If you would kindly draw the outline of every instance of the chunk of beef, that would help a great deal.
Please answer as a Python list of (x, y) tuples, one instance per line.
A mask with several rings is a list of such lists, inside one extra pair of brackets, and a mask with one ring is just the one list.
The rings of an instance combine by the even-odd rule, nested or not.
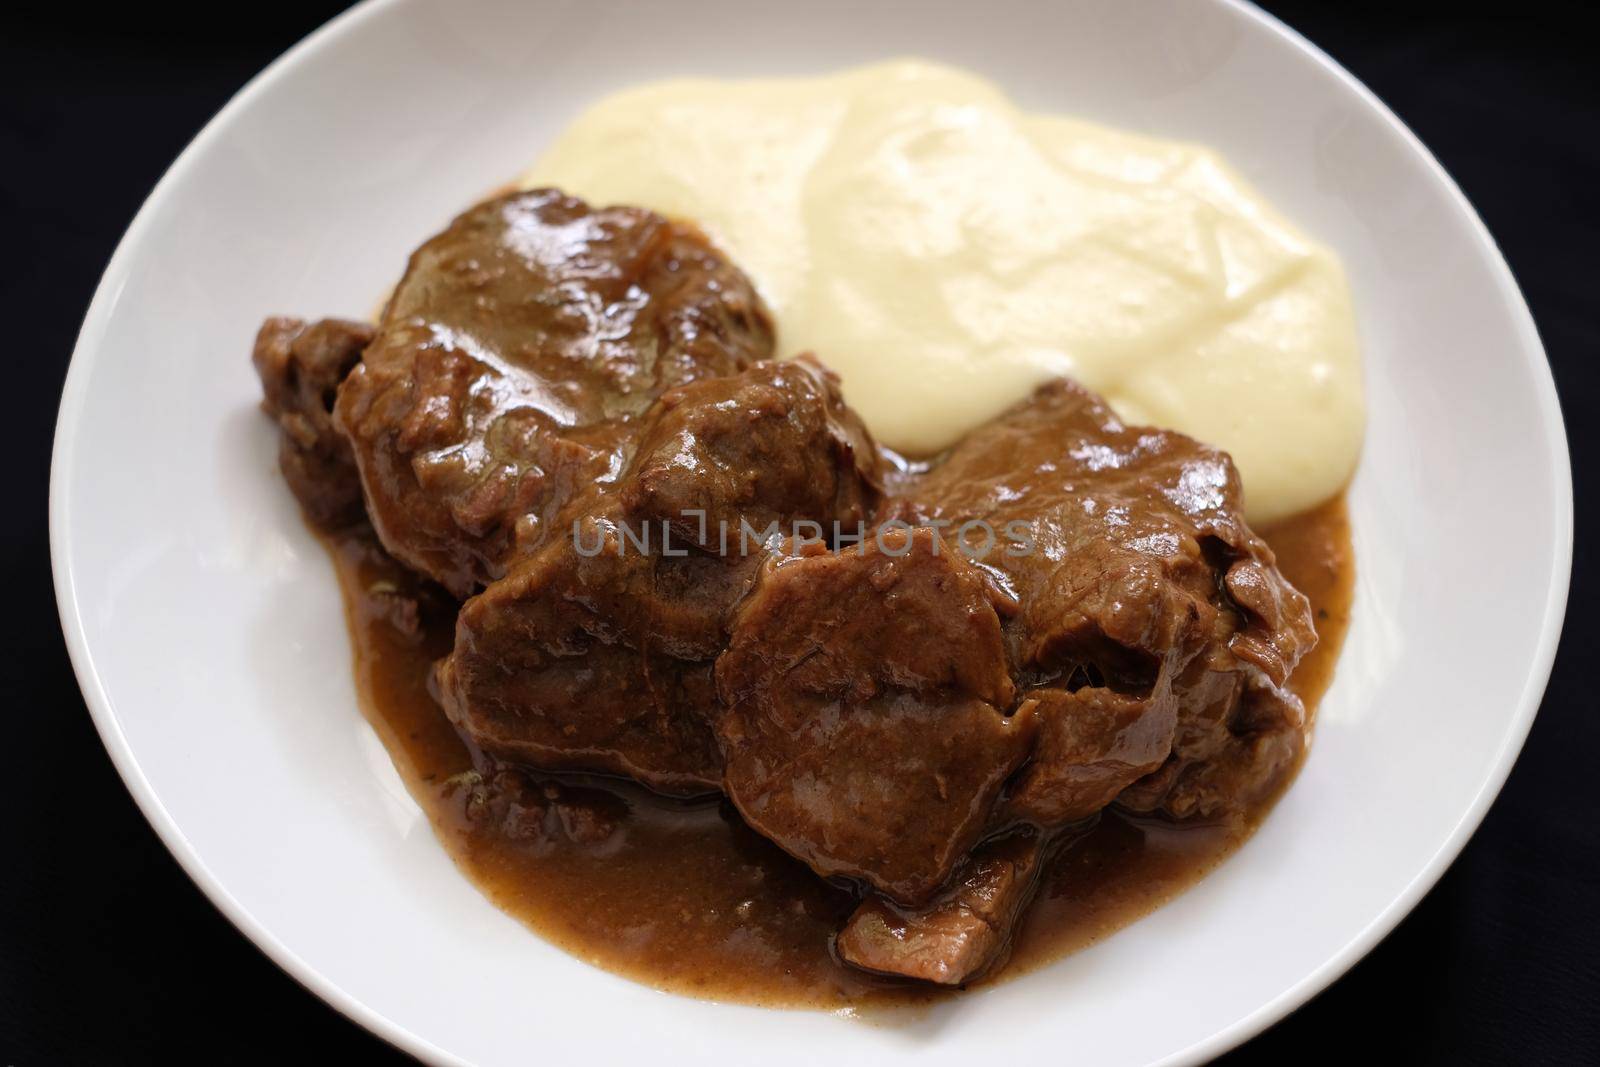
[(360, 522), (364, 517), (360, 482), (349, 444), (336, 429), (331, 415), (338, 386), (360, 360), (374, 333), (368, 324), (328, 318), (311, 324), (295, 318), (276, 317), (265, 320), (254, 343), (252, 360), (263, 387), (263, 409), (276, 420), (280, 430), (279, 462), (283, 475), (313, 526), (330, 531)]
[(721, 760), (708, 720), (715, 701), (711, 663), (723, 645), (723, 616), (741, 593), (755, 560), (740, 569), (708, 555), (670, 557), (646, 552), (628, 536), (624, 517), (614, 509), (580, 517), (572, 534), (558, 536), (464, 605), (457, 620), (455, 649), (438, 667), (436, 679), (441, 702), (454, 723), (487, 752), (500, 758), (550, 770), (584, 770), (628, 776), (663, 792), (689, 795), (717, 790), (721, 779)]
[(835, 525), (855, 533), (866, 518), (881, 483), (879, 454), (859, 418), (842, 402), (837, 377), (808, 355), (793, 361), (762, 363), (737, 376), (698, 381), (667, 392), (648, 416), (623, 495), (630, 514), (644, 519), (669, 522), (682, 539), (710, 552), (737, 551), (738, 538), (756, 539), (768, 529), (805, 521), (814, 537), (832, 537)]
[[(1237, 476), (1226, 456), (1174, 433), (1126, 427), (1092, 395), (1063, 381), (1045, 387), (1022, 405), (973, 434), (883, 509), (888, 518), (955, 528), (954, 541), (979, 549), (992, 530), (997, 543), (982, 559), (1015, 598), (1015, 609), (1002, 615), (1009, 666), (1023, 693), (1016, 716), (1031, 715), (1035, 734), (1026, 762), (1010, 781), (989, 825), (1033, 824), (1044, 842), (1112, 802), (1182, 818), (1226, 818), (1247, 810), (1278, 785), (1298, 754), (1303, 737), (1299, 704), (1280, 687), (1314, 639), (1308, 603), (1279, 576), (1271, 552), (1243, 523)], [(1028, 852), (1022, 865), (984, 861), (992, 843), (977, 848), (970, 864), (934, 902), (916, 910), (876, 897), (863, 904), (838, 937), (840, 957), (858, 967), (949, 984), (964, 982), (993, 966), (1033, 888), (1038, 852)], [(1008, 848), (1036, 848), (1028, 836)]]
[(920, 908), (908, 909), (873, 895), (864, 901), (847, 921), (835, 940), (839, 958), (860, 969), (951, 986), (963, 985), (995, 969), (1009, 953), (1014, 924), (1035, 893), (1048, 851), (1037, 836), (1018, 835), (988, 842), (975, 850), (949, 885), (935, 900)]
[(666, 793), (700, 793), (720, 787), (722, 760), (710, 726), (716, 703), (711, 664), (726, 645), (726, 617), (750, 586), (767, 551), (756, 541), (741, 544), (735, 528), (727, 547), (697, 542), (698, 529), (679, 534), (682, 509), (705, 510), (710, 526), (751, 513), (779, 522), (854, 523), (875, 501), (876, 451), (865, 431), (843, 407), (833, 378), (815, 364), (762, 364), (734, 377), (688, 384), (668, 391), (640, 421), (642, 445), (616, 486), (595, 486), (564, 512), (562, 532), (462, 607), (454, 650), (437, 671), (441, 699), (454, 722), (485, 750), (503, 758), (551, 769), (580, 769), (627, 775)]
[(552, 190), (513, 193), (472, 208), (415, 252), (360, 367), (338, 392), (337, 421), (354, 445), (373, 523), (391, 553), (463, 597), (504, 574), (512, 559), (536, 550), (559, 511), (580, 491), (617, 480), (635, 436), (626, 427), (671, 387), (703, 377), (735, 373), (772, 352), (770, 320), (748, 280), (695, 231), (633, 207), (596, 209)]
[(718, 689), (725, 707), (715, 726), (725, 757), (724, 788), (750, 825), (823, 875), (860, 879), (901, 903), (919, 904), (942, 885), (983, 830), (1002, 784), (1029, 750), (1032, 716), (1005, 716), (1014, 696), (992, 590), (983, 576), (928, 529), (884, 531), (859, 547), (832, 553), (813, 543), (802, 555), (770, 560), (734, 619), (729, 647), (716, 664)]
[[(1197, 781), (1196, 761), (1215, 760), (1234, 737), (1249, 748), (1260, 729), (1241, 725), (1236, 714), (1247, 691), (1268, 690), (1279, 714), (1270, 729), (1299, 730), (1294, 698), (1278, 691), (1294, 664), (1315, 641), (1308, 602), (1279, 575), (1270, 549), (1244, 524), (1238, 476), (1228, 456), (1176, 433), (1126, 426), (1092, 393), (1059, 380), (968, 437), (885, 512), (912, 522), (985, 523), (999, 541), (983, 560), (1001, 572), (1019, 603), (1006, 625), (1007, 645), (1020, 685), (1058, 690), (1042, 708), (1039, 746), (1009, 794), (1008, 815), (1050, 826), (1081, 817), (1093, 800), (1139, 782), (1147, 795), (1165, 773), (1169, 790), (1184, 776)], [(1156, 804), (1175, 814), (1207, 807), (1164, 795)], [(1172, 750), (1185, 736), (1210, 747), (1187, 755)], [(1281, 772), (1285, 765), (1229, 759), (1232, 763)]]

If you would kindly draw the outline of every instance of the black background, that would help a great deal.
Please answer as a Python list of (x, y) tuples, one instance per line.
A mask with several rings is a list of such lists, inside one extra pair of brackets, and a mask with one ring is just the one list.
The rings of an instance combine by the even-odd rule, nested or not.
[[(113, 248), (154, 182), (203, 123), (256, 71), (335, 12), (338, 4), (227, 5), (198, 21), (190, 5), (165, 11), (131, 3), (100, 11), (69, 5), (8, 15), (0, 49), (0, 347), (5, 390), (0, 420), (4, 587), (11, 601), (0, 661), (6, 720), (0, 736), (0, 926), (0, 1063), (278, 1062), (302, 1057), (404, 1060), (283, 975), (212, 909), (158, 842), (119, 782), (84, 710), (60, 636), (50, 579), (46, 519), (49, 450), (62, 379), (82, 315)], [(1600, 130), (1590, 3), (1517, 2), (1494, 18), (1464, 15), (1469, 5), (1348, 2), (1265, 4), (1362, 79), (1426, 142), (1481, 212), (1520, 281), (1553, 363), (1571, 441), (1578, 506), (1577, 552), (1565, 635), (1542, 711), (1508, 785), (1472, 842), (1436, 888), (1386, 942), (1313, 1003), (1227, 1059), (1232, 1063), (1273, 1063), (1311, 1053), (1384, 1061), (1600, 1064), (1600, 805), (1596, 804), (1600, 703), (1585, 673), (1600, 631), (1591, 612), (1600, 579), (1585, 537), (1593, 519), (1600, 434), (1591, 363), (1600, 355)], [(1474, 536), (1493, 567), (1496, 523), (1515, 520), (1489, 511)]]

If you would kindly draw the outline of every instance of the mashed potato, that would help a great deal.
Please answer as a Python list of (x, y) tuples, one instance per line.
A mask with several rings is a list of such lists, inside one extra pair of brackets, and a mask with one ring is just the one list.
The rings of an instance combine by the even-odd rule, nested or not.
[(524, 186), (553, 185), (597, 203), (632, 203), (697, 222), (753, 277), (776, 315), (782, 355), (813, 351), (842, 374), (846, 396), (882, 442), (912, 455), (937, 452), (1021, 398), (1041, 380), (1067, 374), (1102, 393), (1126, 420), (1178, 429), (1230, 451), (1242, 472), (1251, 520), (1265, 522), (1306, 509), (1339, 492), (1355, 468), (1364, 422), (1357, 336), (1346, 281), (1334, 255), (1297, 232), (1209, 150), (1118, 132), (1073, 119), (1022, 113), (993, 85), (968, 73), (906, 60), (818, 78), (730, 82), (688, 79), (644, 86), (604, 99), (571, 125), (522, 180)]

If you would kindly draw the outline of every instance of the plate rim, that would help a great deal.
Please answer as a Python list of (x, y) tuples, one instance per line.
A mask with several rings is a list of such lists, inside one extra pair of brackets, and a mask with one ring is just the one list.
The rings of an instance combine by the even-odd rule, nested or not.
[[(406, 0), (362, 0), (309, 33), (245, 83), (192, 138), (149, 193), (118, 244), (98, 282), (76, 339), (63, 385), (52, 448), (48, 504), (50, 557), (59, 617), (73, 670), (93, 723), (125, 787), (170, 854), (211, 904), (269, 959), (304, 988), (376, 1036), (426, 1063), (469, 1066), (469, 1061), (432, 1043), (355, 997), (303, 960), (240, 903), (211, 871), (166, 808), (135, 757), (100, 678), (85, 635), (71, 562), (68, 493), (77, 434), (97, 346), (127, 276), (127, 263), (173, 188), (236, 114), (282, 79), (303, 58)], [(1546, 689), (1559, 644), (1570, 588), (1574, 535), (1574, 499), (1569, 446), (1552, 368), (1530, 311), (1507, 261), (1476, 210), (1446, 169), (1395, 113), (1357, 78), (1300, 33), (1247, 0), (1211, 0), (1276, 35), (1355, 94), (1423, 164), (1467, 218), (1472, 235), (1508, 302), (1534, 388), (1556, 491), (1553, 514), (1554, 552), (1538, 642), (1513, 714), (1483, 783), (1446, 838), (1409, 884), (1374, 919), (1318, 967), (1252, 1011), (1157, 1062), (1162, 1065), (1198, 1064), (1243, 1044), (1317, 996), (1386, 937), (1439, 880), (1473, 835), (1502, 789), (1524, 745)]]

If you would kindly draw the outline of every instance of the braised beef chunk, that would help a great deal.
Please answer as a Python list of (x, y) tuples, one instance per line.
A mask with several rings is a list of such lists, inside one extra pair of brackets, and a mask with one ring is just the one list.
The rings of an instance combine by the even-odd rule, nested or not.
[[(1008, 663), (1022, 694), (1013, 718), (1031, 720), (1031, 748), (990, 819), (996, 828), (1028, 823), (1048, 837), (1088, 818), (1113, 801), (1182, 818), (1238, 817), (1276, 787), (1301, 750), (1304, 726), (1298, 701), (1279, 687), (1315, 637), (1306, 600), (1279, 576), (1271, 552), (1244, 524), (1237, 475), (1227, 457), (1177, 434), (1124, 426), (1092, 393), (1058, 381), (968, 438), (884, 509), (886, 518), (944, 526), (997, 570), (1016, 604), (1002, 619)], [(940, 900), (914, 913), (877, 899), (864, 904), (837, 941), (842, 958), (860, 967), (953, 984), (982, 972), (1004, 946), (1033, 882), (1008, 865), (979, 865)], [(886, 760), (882, 789), (905, 785)], [(990, 887), (1012, 907), (994, 909), (980, 890)], [(852, 605), (856, 617), (877, 618), (886, 608)]]
[(295, 318), (276, 317), (265, 320), (256, 338), (252, 359), (263, 386), (263, 408), (280, 426), (280, 470), (312, 523), (323, 530), (332, 530), (360, 522), (365, 518), (360, 482), (348, 442), (335, 429), (331, 414), (338, 385), (358, 362), (373, 336), (372, 326), (332, 318), (310, 324)]
[(863, 970), (912, 978), (943, 985), (962, 985), (995, 969), (1008, 955), (1014, 924), (1034, 894), (1047, 852), (1038, 837), (1018, 835), (991, 841), (973, 851), (953, 880), (935, 900), (918, 909), (906, 909), (875, 896), (868, 897), (849, 919), (836, 938), (836, 950), (844, 961)]
[[(1077, 818), (1096, 790), (1083, 791), (1087, 782), (1133, 784), (1142, 768), (1159, 775), (1165, 766), (1154, 758), (1188, 733), (1207, 738), (1204, 750), (1167, 757), (1183, 765), (1166, 772), (1169, 789), (1199, 760), (1226, 759), (1237, 775), (1256, 773), (1264, 778), (1250, 793), (1268, 790), (1290, 763), (1221, 755), (1230, 745), (1253, 750), (1261, 732), (1282, 734), (1268, 749), (1298, 751), (1303, 727), (1294, 697), (1276, 691), (1315, 638), (1308, 602), (1278, 574), (1271, 551), (1244, 523), (1238, 476), (1228, 456), (1176, 433), (1124, 425), (1097, 397), (1069, 381), (1056, 381), (967, 438), (888, 511), (913, 522), (984, 523), (1003, 540), (985, 560), (1003, 571), (1020, 604), (1005, 626), (1008, 646), (1020, 683), (1068, 690), (1072, 704), (1051, 698), (1056, 713), (1041, 715), (1040, 745), (1010, 794), (1008, 812), (1048, 825)], [(1280, 713), (1246, 725), (1238, 716), (1243, 693), (1265, 689)], [(1154, 803), (1176, 814), (1227, 814), (1218, 804), (1197, 804), (1170, 792)], [(1192, 722), (1208, 716), (1221, 727), (1195, 732)], [(1141, 802), (1149, 805), (1152, 782), (1142, 783)]]
[(694, 231), (633, 207), (596, 209), (551, 190), (507, 195), (471, 209), (417, 250), (391, 299), (363, 363), (341, 388), (336, 418), (354, 445), (374, 525), (393, 555), (464, 597), (504, 573), (512, 559), (536, 549), (558, 513), (580, 489), (617, 478), (633, 435), (626, 427), (666, 390), (701, 377), (735, 373), (771, 353), (773, 331), (749, 281)]
[(775, 523), (786, 536), (795, 521), (813, 524), (804, 531), (820, 538), (832, 537), (834, 524), (853, 532), (866, 519), (880, 481), (878, 453), (867, 431), (840, 396), (837, 377), (808, 356), (793, 361), (762, 363), (737, 376), (707, 379), (670, 390), (649, 413), (623, 495), (630, 513), (639, 519), (669, 522), (682, 539), (710, 551), (735, 550), (741, 533), (754, 540)]
[[(796, 521), (853, 526), (875, 501), (876, 448), (854, 417), (844, 410), (831, 376), (814, 364), (760, 364), (735, 377), (703, 381), (668, 391), (638, 422), (644, 437), (635, 460), (613, 486), (594, 485), (566, 510), (559, 534), (464, 606), (458, 621), (456, 648), (438, 671), (440, 694), (453, 720), (482, 748), (501, 757), (551, 769), (579, 769), (624, 774), (668, 793), (696, 793), (720, 788), (722, 760), (710, 730), (717, 702), (711, 679), (712, 662), (726, 645), (725, 618), (750, 587), (766, 551), (754, 537), (741, 540), (740, 518), (755, 514), (786, 529)], [(711, 552), (700, 549), (698, 522), (682, 533), (678, 519), (686, 507), (706, 513)], [(730, 522), (725, 555), (718, 544), (718, 522)], [(749, 478), (740, 464), (758, 464), (771, 473)]]
[[(573, 536), (559, 536), (463, 606), (457, 624), (455, 649), (438, 667), (437, 678), (442, 704), (457, 726), (488, 753), (548, 770), (585, 770), (629, 776), (663, 792), (693, 795), (718, 789), (722, 767), (707, 715), (715, 700), (710, 665), (722, 643), (722, 616), (742, 592), (737, 575), (718, 558), (647, 555), (625, 534), (618, 515), (584, 517)], [(661, 569), (694, 569), (717, 581), (663, 579)]]
[(725, 757), (724, 788), (752, 826), (823, 875), (858, 878), (900, 902), (919, 903), (938, 890), (982, 831), (1001, 785), (1028, 750), (1032, 716), (1005, 717), (1014, 696), (992, 592), (983, 576), (929, 529), (887, 531), (862, 546), (831, 554), (814, 545), (808, 555), (770, 560), (734, 620), (729, 648), (717, 662), (718, 689), (725, 707), (716, 724)]

